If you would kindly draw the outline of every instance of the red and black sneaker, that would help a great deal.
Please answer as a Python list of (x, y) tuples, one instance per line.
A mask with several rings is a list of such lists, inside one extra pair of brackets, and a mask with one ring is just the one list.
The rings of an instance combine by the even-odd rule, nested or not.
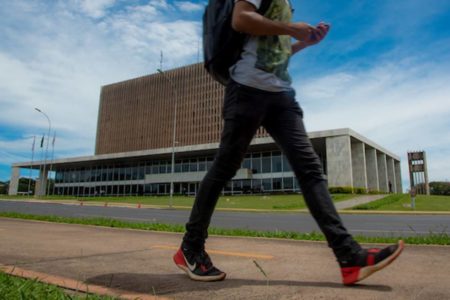
[(202, 281), (218, 281), (223, 280), (227, 274), (214, 267), (211, 260), (209, 256), (205, 250), (198, 252), (191, 251), (191, 250), (180, 247), (180, 248), (173, 257), (175, 264), (181, 269), (186, 272), (189, 277), (193, 280)]
[(401, 239), (396, 245), (392, 245), (381, 249), (379, 248), (363, 249), (350, 260), (346, 261), (339, 261), (344, 285), (351, 285), (366, 278), (375, 272), (380, 270), (387, 266), (399, 256), (404, 247), (404, 243)]

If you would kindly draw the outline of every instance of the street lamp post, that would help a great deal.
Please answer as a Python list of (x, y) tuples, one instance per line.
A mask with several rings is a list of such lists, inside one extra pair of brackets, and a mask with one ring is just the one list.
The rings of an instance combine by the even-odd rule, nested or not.
[(35, 146), (36, 136), (33, 136), (32, 151), (31, 161), (30, 166), (29, 178), (27, 194), (30, 196), (33, 194), (29, 191), (31, 191), (32, 169), (34, 158), (34, 154)]
[(174, 184), (173, 177), (174, 179), (175, 163), (175, 153), (176, 135), (177, 113), (177, 100), (178, 102), (177, 90), (171, 79), (160, 69), (156, 70), (168, 81), (171, 86), (172, 90), (174, 94), (174, 114), (173, 125), (172, 146), (172, 152), (171, 171), (170, 192), (170, 198), (169, 207), (172, 208), (173, 200)]
[[(47, 118), (49, 126), (48, 129), (47, 139), (45, 155), (44, 156), (44, 163), (43, 174), (45, 177), (46, 173), (46, 168), (48, 151), (49, 143), (51, 128), (51, 122), (49, 117), (48, 116), (48, 115), (38, 108), (35, 108), (35, 110), (42, 114)], [(43, 184), (45, 180), (42, 177), (41, 179), (41, 183), (40, 190), (42, 194), (42, 190), (44, 191), (44, 195), (46, 195), (46, 187), (42, 188), (42, 184)]]

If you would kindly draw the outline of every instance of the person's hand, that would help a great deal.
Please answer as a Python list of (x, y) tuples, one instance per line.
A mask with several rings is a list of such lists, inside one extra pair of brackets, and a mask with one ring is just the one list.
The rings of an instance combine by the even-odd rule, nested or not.
[(290, 35), (295, 39), (299, 41), (306, 42), (310, 40), (313, 33), (314, 32), (316, 31), (316, 27), (314, 27), (306, 23), (302, 22), (298, 22), (296, 23), (291, 23), (290, 26), (290, 31), (291, 29)]
[(313, 28), (310, 35), (309, 35), (308, 39), (304, 40), (307, 46), (311, 46), (320, 43), (326, 36), (329, 31), (330, 27), (330, 25), (323, 22), (321, 22), (315, 27), (311, 27)]

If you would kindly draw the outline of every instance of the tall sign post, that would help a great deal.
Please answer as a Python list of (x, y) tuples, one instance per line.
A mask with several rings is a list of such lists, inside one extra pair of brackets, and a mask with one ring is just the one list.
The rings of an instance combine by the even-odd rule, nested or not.
[(427, 164), (426, 155), (425, 151), (418, 151), (416, 152), (408, 152), (408, 161), (410, 181), (410, 190), (415, 192), (413, 193), (430, 195), (430, 191), (428, 177)]

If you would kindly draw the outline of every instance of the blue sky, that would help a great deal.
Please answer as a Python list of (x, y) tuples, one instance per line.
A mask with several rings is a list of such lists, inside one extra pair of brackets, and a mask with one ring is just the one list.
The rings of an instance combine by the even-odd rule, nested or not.
[[(100, 89), (102, 85), (153, 73), (160, 67), (160, 50), (164, 53), (163, 69), (167, 69), (198, 62), (201, 37), (201, 17), (205, 1), (55, 0), (50, 1), (18, 0), (12, 1), (0, 0), (0, 108), (0, 180), (9, 180), (11, 163), (31, 160), (32, 137), (37, 136), (38, 143), (48, 127), (46, 118), (33, 109), (37, 106), (49, 115), (56, 133), (55, 158), (89, 155), (94, 153), (95, 138)], [(311, 131), (349, 127), (401, 157), (404, 186), (408, 185), (406, 155), (408, 150), (426, 150), (428, 156), (430, 180), (450, 180), (450, 2), (446, 0), (388, 0), (329, 0), (317, 1), (295, 0), (295, 21), (304, 21), (314, 24), (323, 20), (332, 24), (330, 34), (322, 44), (305, 50), (292, 58), (290, 70), (300, 103), (304, 110), (307, 129)], [(38, 145), (35, 158), (42, 156)]]

